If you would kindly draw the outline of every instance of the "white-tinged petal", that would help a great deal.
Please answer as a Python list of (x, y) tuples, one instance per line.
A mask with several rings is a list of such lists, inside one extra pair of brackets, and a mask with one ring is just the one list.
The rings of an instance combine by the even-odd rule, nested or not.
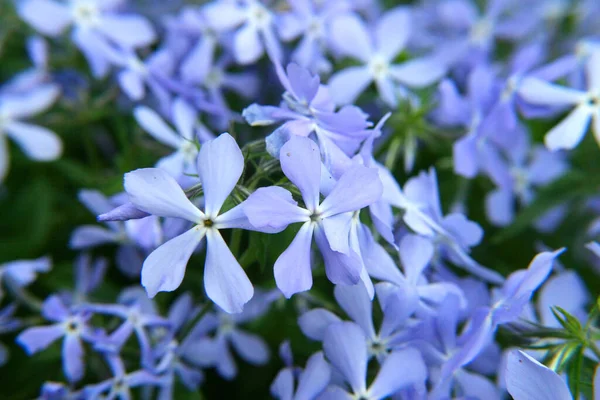
[(164, 121), (155, 111), (146, 106), (139, 106), (134, 109), (134, 117), (140, 126), (153, 137), (160, 142), (176, 149), (178, 149), (183, 139), (171, 128)]
[(554, 106), (566, 106), (576, 104), (582, 101), (585, 97), (585, 92), (553, 84), (534, 77), (527, 77), (521, 81), (518, 91), (519, 95), (526, 101), (532, 104)]
[(587, 131), (592, 115), (593, 109), (586, 104), (582, 104), (574, 109), (570, 114), (557, 125), (547, 133), (544, 139), (545, 144), (548, 149), (552, 151), (563, 149), (572, 149), (577, 146), (584, 136)]
[(30, 158), (40, 161), (50, 161), (59, 158), (62, 153), (62, 143), (59, 137), (53, 132), (43, 127), (14, 121), (4, 125), (8, 134), (22, 149)]

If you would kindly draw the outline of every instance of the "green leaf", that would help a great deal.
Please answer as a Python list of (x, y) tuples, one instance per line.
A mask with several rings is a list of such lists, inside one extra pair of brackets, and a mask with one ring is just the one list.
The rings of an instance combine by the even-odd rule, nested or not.
[[(585, 337), (584, 329), (579, 320), (560, 307), (556, 306), (552, 308), (553, 314), (564, 328), (576, 338), (580, 339)], [(561, 316), (558, 315), (560, 312)]]
[(578, 400), (580, 396), (581, 388), (581, 377), (583, 365), (584, 355), (584, 347), (581, 347), (575, 355), (571, 361), (567, 370), (568, 380), (569, 387), (574, 400)]

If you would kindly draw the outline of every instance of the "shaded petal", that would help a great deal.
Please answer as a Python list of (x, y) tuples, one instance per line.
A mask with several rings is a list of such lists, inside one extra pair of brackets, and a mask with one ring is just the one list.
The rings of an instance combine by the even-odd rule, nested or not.
[(73, 249), (82, 249), (96, 246), (108, 243), (116, 243), (119, 239), (119, 233), (107, 229), (99, 226), (90, 225), (87, 225), (76, 228), (70, 238), (69, 247)]
[(294, 378), (292, 369), (286, 368), (280, 371), (273, 382), (270, 387), (270, 392), (272, 396), (279, 400), (293, 400), (294, 382)]
[(399, 250), (400, 259), (406, 276), (409, 282), (416, 285), (421, 275), (430, 262), (434, 254), (434, 247), (430, 240), (421, 236), (411, 234), (407, 234), (402, 239), (400, 243)]
[(241, 64), (249, 64), (258, 60), (263, 53), (263, 46), (257, 28), (248, 23), (238, 30), (234, 39), (234, 53), (237, 61)]
[(331, 385), (327, 387), (325, 391), (321, 393), (317, 400), (353, 400), (354, 397), (338, 386)]
[(342, 175), (329, 194), (320, 205), (321, 215), (324, 218), (346, 212), (359, 210), (379, 200), (383, 191), (383, 187), (377, 169), (360, 166), (352, 166)]
[(264, 365), (269, 360), (270, 354), (269, 349), (261, 337), (238, 330), (234, 330), (230, 334), (229, 338), (233, 346), (242, 359), (254, 365)]
[(20, 3), (17, 10), (21, 18), (32, 26), (41, 33), (51, 36), (59, 36), (72, 21), (71, 13), (68, 6), (51, 0), (29, 0)]
[(574, 109), (571, 113), (556, 126), (548, 132), (544, 139), (545, 144), (548, 149), (552, 151), (563, 149), (572, 149), (577, 146), (582, 139), (586, 132), (592, 116), (593, 109), (586, 104), (582, 104)]
[(205, 202), (205, 213), (210, 218), (215, 218), (226, 199), (237, 183), (244, 169), (244, 159), (240, 149), (235, 140), (227, 133), (223, 133), (215, 139), (205, 142), (202, 146), (198, 158), (198, 172), (203, 185)]
[(22, 149), (31, 159), (42, 161), (50, 161), (58, 158), (62, 153), (62, 143), (59, 137), (53, 132), (43, 127), (12, 121), (4, 126), (8, 134)]
[(153, 297), (160, 291), (172, 291), (178, 288), (184, 276), (186, 267), (189, 259), (205, 234), (205, 230), (199, 227), (195, 227), (163, 244), (151, 253), (143, 263), (141, 275), (141, 282), (147, 292), (149, 297)]
[(363, 267), (362, 261), (360, 257), (354, 250), (350, 249), (347, 254), (342, 253), (332, 250), (328, 242), (323, 229), (317, 228), (315, 231), (315, 240), (323, 257), (325, 266), (326, 274), (328, 278), (332, 283), (337, 284), (354, 285), (358, 283), (360, 279), (360, 274)]
[(334, 290), (335, 299), (340, 306), (352, 320), (358, 324), (362, 328), (364, 333), (367, 338), (373, 338), (376, 336), (372, 317), (372, 301), (364, 286), (360, 284), (352, 286), (344, 285), (337, 285)]
[(44, 301), (42, 308), (42, 315), (47, 319), (56, 322), (63, 321), (68, 318), (70, 313), (68, 309), (62, 301), (59, 295), (52, 295)]
[(344, 55), (353, 57), (367, 63), (372, 55), (373, 51), (370, 41), (370, 36), (364, 23), (356, 14), (345, 13), (334, 19), (330, 24), (330, 38), (335, 47)]
[(328, 310), (320, 308), (316, 308), (309, 311), (300, 316), (298, 320), (298, 324), (304, 335), (314, 340), (321, 341), (323, 340), (327, 328), (332, 324), (337, 322), (341, 322), (340, 318)]
[(284, 230), (286, 226), (275, 228), (267, 226), (261, 227), (257, 227), (252, 224), (247, 217), (244, 211), (245, 205), (244, 201), (233, 208), (215, 218), (215, 229), (224, 229), (233, 228), (249, 230), (267, 233), (278, 233)]
[(118, 80), (121, 87), (125, 93), (131, 100), (138, 101), (144, 97), (145, 93), (145, 89), (144, 82), (142, 78), (138, 73), (131, 70), (122, 70), (118, 75)]
[(335, 73), (329, 80), (328, 85), (332, 99), (334, 100), (336, 104), (352, 104), (356, 99), (369, 85), (373, 80), (372, 76), (368, 68), (364, 66), (356, 66), (352, 67), (346, 68)]
[(514, 350), (509, 353), (506, 369), (506, 386), (508, 391), (515, 400), (571, 400), (572, 398), (565, 381), (555, 372), (540, 363), (522, 351)]
[(308, 69), (300, 67), (300, 66), (294, 63), (290, 63), (286, 69), (290, 87), (297, 99), (303, 102), (310, 103), (316, 95), (320, 85), (320, 80), (319, 75), (312, 75)]
[(207, 231), (207, 250), (204, 274), (204, 283), (206, 292), (209, 298), (225, 311), (229, 313), (238, 313), (242, 311), (244, 305), (252, 298), (254, 291), (252, 284), (223, 239), (217, 230), (211, 229)]
[(292, 223), (310, 220), (310, 212), (297, 206), (290, 192), (283, 188), (275, 186), (260, 188), (253, 192), (243, 204), (243, 210), (250, 223), (257, 228), (269, 227), (274, 228), (284, 228)]
[(277, 286), (288, 299), (294, 294), (303, 291), (309, 290), (312, 286), (311, 255), (311, 246), (314, 227), (314, 223), (308, 222), (302, 225), (302, 226), (290, 245), (279, 257), (276, 261), (274, 267), (274, 275)]
[(383, 399), (393, 394), (403, 387), (418, 383), (424, 383), (427, 378), (427, 368), (423, 359), (419, 351), (413, 348), (394, 352), (387, 356), (369, 390), (369, 397), (376, 399)]
[[(33, 282), (37, 276), (37, 273), (48, 272), (51, 268), (52, 263), (50, 258), (46, 257), (42, 257), (34, 260), (19, 260), (6, 263), (0, 265), (0, 270), (2, 274), (9, 275), (16, 284), (20, 286), (26, 286)], [(0, 311), (0, 316), (3, 314)]]
[(294, 399), (297, 400), (312, 400), (325, 389), (330, 380), (331, 374), (331, 370), (328, 364), (325, 360), (322, 352), (318, 352), (311, 356), (308, 360), (305, 368), (298, 379), (298, 385)]
[(377, 45), (377, 51), (383, 55), (388, 60), (392, 60), (405, 46), (411, 33), (411, 16), (409, 10), (403, 7), (397, 7), (383, 14), (377, 23), (374, 34)]
[(553, 106), (566, 106), (576, 104), (583, 100), (585, 96), (585, 93), (577, 90), (564, 87), (546, 82), (538, 78), (532, 77), (527, 77), (521, 81), (518, 91), (519, 95), (526, 101), (533, 104)]
[(182, 62), (181, 67), (181, 75), (184, 81), (195, 83), (202, 83), (213, 65), (213, 60), (217, 41), (210, 35), (204, 35), (199, 38), (197, 43), (190, 51)]
[(84, 355), (84, 350), (81, 342), (79, 336), (70, 334), (71, 335), (66, 335), (63, 345), (63, 351), (62, 355), (63, 359), (63, 366), (66, 377), (71, 382), (79, 381), (83, 376), (85, 370), (83, 361)]
[(424, 57), (422, 58), (414, 59), (398, 65), (392, 65), (389, 69), (389, 73), (394, 79), (403, 84), (410, 87), (414, 87), (418, 88), (430, 85), (443, 77), (447, 69), (446, 65), (438, 59), (434, 57)]
[(155, 111), (146, 106), (139, 106), (134, 109), (133, 115), (140, 126), (157, 140), (175, 149), (179, 148), (182, 142), (181, 137), (175, 133)]
[(156, 39), (156, 35), (153, 26), (146, 18), (136, 15), (130, 15), (116, 14), (114, 15), (104, 14), (97, 28), (108, 38), (126, 48), (135, 48), (145, 46), (151, 44)]
[(322, 219), (321, 223), (331, 249), (338, 252), (345, 253), (349, 252), (349, 238), (351, 223), (352, 223), (353, 213), (342, 213), (331, 217)]
[(312, 211), (316, 210), (319, 202), (319, 191), (321, 172), (321, 159), (319, 149), (317, 145), (313, 140), (306, 138), (292, 135), (289, 141), (281, 147), (280, 154), (281, 167), (285, 175), (299, 188), (308, 209)]
[(201, 222), (204, 218), (204, 214), (189, 200), (175, 179), (165, 171), (157, 168), (144, 168), (127, 173), (124, 177), (124, 187), (129, 196), (130, 201), (140, 210), (158, 216), (180, 218), (188, 220), (197, 223)]
[(56, 324), (56, 325), (33, 327), (27, 329), (17, 336), (16, 342), (22, 346), (26, 350), (29, 355), (31, 355), (47, 348), (52, 343), (57, 340), (65, 334), (62, 324)]
[(19, 119), (36, 115), (46, 110), (56, 101), (60, 94), (60, 90), (58, 86), (54, 84), (44, 84), (29, 91), (25, 94), (13, 95), (3, 95), (2, 100), (2, 109), (9, 115), (10, 119)]
[(485, 201), (486, 213), (491, 223), (500, 226), (506, 226), (512, 222), (514, 218), (514, 197), (512, 191), (503, 188), (499, 188), (494, 190), (487, 195)]
[(577, 317), (585, 315), (584, 307), (589, 300), (589, 294), (584, 282), (575, 271), (567, 270), (553, 277), (546, 282), (540, 291), (537, 304), (540, 315), (541, 323), (547, 327), (552, 327), (560, 329), (561, 326), (552, 313), (551, 307), (555, 306), (559, 306), (566, 311)]
[(195, 142), (196, 138), (194, 132), (194, 128), (197, 122), (197, 114), (194, 108), (187, 102), (181, 98), (177, 97), (173, 102), (172, 110), (173, 116), (173, 121), (180, 135), (186, 140)]
[(323, 350), (328, 359), (331, 363), (342, 375), (352, 388), (354, 393), (361, 393), (365, 391), (366, 387), (367, 362), (368, 360), (366, 340), (361, 328), (357, 325), (351, 322), (342, 322), (331, 325), (326, 331), (323, 343)]

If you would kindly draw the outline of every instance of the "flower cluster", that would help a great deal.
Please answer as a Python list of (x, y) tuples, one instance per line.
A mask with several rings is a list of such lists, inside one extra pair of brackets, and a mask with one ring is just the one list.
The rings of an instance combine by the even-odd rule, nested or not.
[[(201, 3), (112, 0), (16, 0), (2, 21), (21, 34), (31, 66), (0, 82), (0, 202), (13, 202), (17, 220), (41, 220), (25, 237), (7, 241), (0, 253), (0, 319), (0, 375), (11, 366), (61, 365), (60, 371), (40, 371), (39, 387), (5, 388), (8, 396), (46, 399), (157, 398), (163, 400), (198, 395), (237, 398), (272, 396), (280, 400), (501, 399), (508, 393), (516, 400), (600, 398), (600, 287), (598, 148), (600, 133), (600, 8), (598, 1), (514, 0), (422, 0), (391, 8), (376, 0), (213, 0)], [(10, 175), (6, 135), (19, 146)], [(281, 364), (270, 355), (278, 345), (283, 369), (253, 367)], [(18, 194), (32, 192), (32, 208)], [(72, 275), (66, 272), (76, 252)]]

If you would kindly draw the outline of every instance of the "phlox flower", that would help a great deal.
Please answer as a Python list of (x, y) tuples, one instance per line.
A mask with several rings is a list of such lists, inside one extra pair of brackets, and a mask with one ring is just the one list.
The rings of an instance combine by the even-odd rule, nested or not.
[(402, 85), (418, 88), (426, 86), (439, 79), (447, 71), (444, 63), (432, 56), (427, 56), (415, 59), (399, 64), (394, 64), (394, 58), (401, 52), (408, 42), (411, 32), (411, 15), (409, 9), (398, 7), (387, 12), (378, 20), (372, 35), (363, 22), (356, 14), (345, 14), (334, 19), (331, 23), (330, 29), (334, 46), (342, 54), (359, 60), (363, 65), (347, 68), (333, 74), (329, 82), (332, 97), (337, 104), (350, 104), (368, 87), (371, 82), (375, 82), (380, 96), (388, 106), (395, 107), (398, 99), (397, 86)]
[(427, 377), (427, 369), (419, 352), (413, 348), (407, 348), (390, 353), (382, 364), (373, 382), (367, 387), (367, 376), (368, 354), (365, 338), (363, 333), (359, 326), (351, 322), (337, 322), (327, 328), (323, 342), (323, 349), (326, 357), (348, 385), (349, 389), (336, 385), (330, 385), (319, 398), (325, 400), (348, 399), (380, 400), (392, 395), (401, 389), (414, 385), (423, 385)]
[(207, 237), (207, 252), (204, 273), (204, 284), (208, 297), (227, 312), (241, 312), (243, 306), (253, 295), (254, 290), (250, 281), (221, 236), (218, 230), (234, 228), (253, 229), (239, 205), (222, 214), (219, 213), (223, 204), (236, 185), (244, 169), (244, 159), (240, 149), (234, 139), (229, 134), (225, 133), (216, 138), (203, 144), (198, 155), (197, 168), (204, 194), (204, 212), (196, 207), (187, 197), (176, 181), (165, 171), (155, 168), (141, 169), (125, 174), (124, 185), (130, 200), (136, 208), (156, 216), (179, 218), (192, 222), (194, 226), (189, 230), (163, 244), (151, 253), (144, 262), (141, 277), (142, 283), (150, 297), (154, 297), (159, 291), (173, 291), (181, 284), (189, 258), (203, 238)]
[(49, 257), (42, 257), (34, 260), (17, 260), (1, 264), (0, 265), (0, 300), (2, 300), (4, 294), (1, 287), (4, 285), (16, 286), (18, 288), (22, 288), (27, 286), (33, 282), (36, 278), (37, 274), (50, 271), (52, 263)]
[(73, 28), (71, 35), (72, 39), (86, 57), (95, 76), (100, 77), (107, 73), (110, 65), (106, 55), (102, 53), (101, 48), (109, 43), (113, 43), (128, 50), (150, 45), (156, 38), (154, 28), (145, 18), (137, 15), (118, 13), (121, 0), (70, 0), (65, 2), (53, 0), (26, 0), (19, 4), (18, 11), (20, 17), (41, 33), (53, 37), (59, 36), (72, 24)]
[(228, 32), (234, 30), (233, 39), (233, 53), (238, 63), (244, 65), (256, 62), (265, 52), (274, 60), (280, 60), (282, 51), (275, 32), (275, 16), (260, 0), (244, 0), (240, 2), (233, 2), (225, 0), (211, 2), (202, 10), (210, 26), (218, 32)]
[(600, 51), (596, 50), (590, 55), (586, 62), (587, 82), (587, 90), (581, 90), (562, 86), (547, 82), (535, 77), (526, 77), (522, 83), (518, 92), (524, 100), (533, 104), (565, 108), (573, 107), (572, 111), (556, 126), (547, 133), (544, 140), (547, 148), (552, 151), (563, 149), (573, 149), (581, 142), (591, 122), (596, 141), (600, 144)]
[(352, 213), (374, 202), (381, 196), (382, 186), (376, 170), (358, 165), (350, 167), (340, 178), (322, 202), (320, 198), (321, 160), (319, 150), (315, 142), (307, 138), (293, 136), (286, 144), (281, 147), (280, 160), (283, 173), (299, 188), (306, 208), (297, 206), (290, 193), (283, 188), (274, 186), (257, 189), (244, 203), (244, 212), (251, 224), (259, 228), (269, 227), (275, 229), (283, 229), (292, 223), (303, 222), (300, 230), (290, 245), (279, 257), (274, 266), (275, 283), (287, 298), (296, 293), (308, 290), (312, 287), (311, 254), (311, 246), (313, 235), (324, 260), (326, 273), (329, 280), (336, 284), (355, 285), (361, 280), (362, 263), (359, 255), (351, 249), (349, 242), (349, 232)]
[(98, 335), (89, 324), (90, 313), (76, 312), (69, 309), (57, 295), (52, 295), (44, 303), (42, 309), (42, 316), (53, 323), (52, 325), (31, 327), (23, 331), (16, 340), (30, 355), (45, 349), (58, 339), (63, 338), (62, 357), (64, 373), (70, 382), (77, 382), (83, 377), (85, 369), (84, 358), (84, 348), (81, 340), (92, 343), (98, 339)]

